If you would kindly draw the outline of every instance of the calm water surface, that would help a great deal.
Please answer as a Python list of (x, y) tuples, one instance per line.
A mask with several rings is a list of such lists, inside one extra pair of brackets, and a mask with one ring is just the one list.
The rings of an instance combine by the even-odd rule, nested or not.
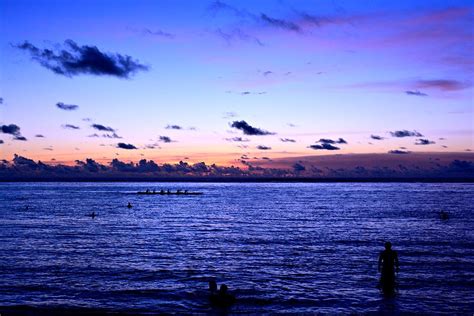
[[(286, 184), (116, 183), (1, 183), (0, 191), (0, 311), (25, 308), (91, 310), (138, 313), (217, 313), (208, 304), (206, 291), (208, 278), (215, 277), (219, 284), (225, 282), (238, 297), (238, 303), (230, 309), (230, 313), (376, 313), (473, 314), (474, 307), (474, 184)], [(395, 298), (384, 298), (377, 288), (377, 258), (385, 240), (391, 240), (400, 257), (399, 292)], [(132, 193), (146, 188), (185, 189), (203, 192), (202, 196), (140, 196)], [(450, 213), (450, 219), (442, 222), (437, 215), (441, 209)], [(94, 219), (85, 216), (93, 211), (99, 215)], [(125, 208), (128, 202), (132, 203), (133, 209)]]

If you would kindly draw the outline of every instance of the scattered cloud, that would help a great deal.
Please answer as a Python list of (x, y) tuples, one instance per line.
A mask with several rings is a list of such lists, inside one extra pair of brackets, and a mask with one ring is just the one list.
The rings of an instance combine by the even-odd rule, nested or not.
[(225, 31), (224, 31), (220, 28), (218, 28), (215, 32), (215, 34), (225, 41), (228, 45), (231, 45), (234, 41), (238, 40), (239, 41), (252, 43), (260, 46), (264, 46), (263, 42), (258, 38), (245, 32), (241, 29), (239, 28), (235, 28), (231, 30)]
[(404, 92), (408, 95), (415, 96), (428, 96), (428, 94), (421, 92), (417, 90), (416, 91), (408, 90)]
[(135, 145), (119, 142), (121, 143), (118, 143), (116, 147), (119, 148), (129, 150), (137, 149), (137, 147), (133, 146)]
[(169, 137), (167, 136), (159, 136), (159, 141), (166, 143), (170, 143), (174, 141)]
[(259, 128), (254, 127), (250, 125), (246, 122), (246, 121), (242, 120), (240, 121), (236, 121), (232, 122), (231, 127), (240, 130), (246, 135), (256, 135), (260, 136), (267, 135), (272, 135), (276, 134)]
[(415, 143), (415, 145), (426, 145), (435, 144), (435, 142), (433, 141), (431, 141), (427, 139), (418, 139)]
[(76, 130), (80, 129), (80, 127), (75, 125), (69, 124), (64, 124), (61, 126), (65, 129), (69, 129)]
[(92, 124), (91, 127), (95, 129), (100, 131), (111, 132), (115, 132), (115, 129), (111, 128), (113, 127), (108, 127), (101, 124)]
[(453, 91), (462, 90), (467, 88), (471, 85), (467, 82), (462, 82), (457, 80), (445, 79), (436, 79), (434, 80), (419, 80), (415, 82), (415, 86), (418, 88), (423, 89), (434, 89), (444, 91)]
[(264, 74), (262, 75), (267, 76), (273, 74), (273, 72), (271, 71), (266, 71), (262, 73)]
[(329, 144), (347, 144), (347, 141), (342, 138), (337, 139), (339, 140), (325, 139), (321, 139), (318, 141), (317, 142)]
[(273, 148), (263, 145), (258, 145), (256, 148), (259, 150), (270, 150)]
[(45, 136), (41, 134), (36, 134), (35, 137), (38, 138), (45, 138)]
[(420, 133), (416, 131), (401, 130), (397, 130), (389, 133), (394, 137), (402, 138), (403, 137), (422, 137), (424, 136)]
[(267, 15), (263, 13), (261, 13), (260, 17), (261, 21), (265, 22), (267, 25), (279, 28), (290, 31), (299, 32), (301, 32), (301, 29), (299, 25), (288, 20), (274, 18)]
[(159, 29), (153, 30), (146, 28), (142, 28), (144, 29), (138, 30), (132, 29), (132, 31), (139, 33), (144, 35), (161, 37), (170, 39), (174, 39), (176, 36), (173, 34)]
[(387, 152), (390, 154), (409, 154), (410, 152), (411, 151), (401, 150), (391, 150)]
[(371, 137), (370, 135), (371, 139), (377, 140), (381, 140), (386, 139), (384, 137), (376, 135), (371, 135)]
[(167, 129), (182, 130), (183, 128), (181, 126), (177, 125), (168, 125), (164, 128)]
[(0, 144), (3, 144), (4, 142), (4, 141), (0, 139)]
[(78, 105), (70, 104), (65, 104), (62, 102), (58, 102), (56, 105), (58, 108), (63, 110), (70, 111), (76, 110), (80, 107)]
[(50, 49), (41, 49), (27, 41), (13, 46), (17, 48), (28, 52), (34, 61), (38, 62), (40, 65), (56, 74), (71, 77), (82, 74), (87, 74), (100, 76), (105, 75), (114, 76), (120, 78), (128, 78), (139, 71), (146, 71), (150, 68), (129, 56), (116, 53), (106, 53), (102, 52), (95, 46), (80, 45), (69, 39), (64, 42), (64, 47), (56, 52)]
[(295, 143), (296, 141), (296, 140), (289, 138), (280, 138), (280, 141), (283, 142), (288, 142)]
[(308, 146), (308, 148), (310, 148), (314, 150), (340, 150), (340, 148), (328, 143), (323, 143), (321, 144), (316, 144)]
[(232, 142), (249, 142), (250, 140), (246, 138), (238, 137), (235, 137), (231, 138), (226, 138), (227, 141)]

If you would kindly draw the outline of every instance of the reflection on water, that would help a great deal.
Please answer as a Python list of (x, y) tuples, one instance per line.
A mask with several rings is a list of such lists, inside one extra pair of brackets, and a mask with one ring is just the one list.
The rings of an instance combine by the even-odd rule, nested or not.
[[(118, 183), (2, 183), (0, 187), (0, 290), (0, 306), (30, 306), (56, 308), (100, 309), (135, 312), (207, 312), (213, 310), (208, 301), (208, 282), (212, 276), (220, 283), (226, 283), (238, 299), (231, 312), (358, 313), (378, 312), (467, 313), (473, 311), (474, 293), (474, 249), (473, 184), (286, 184)], [(400, 257), (399, 292), (395, 298), (384, 298), (378, 289), (377, 259), (385, 240), (391, 240)], [(145, 196), (131, 193), (148, 189), (181, 189), (205, 193), (198, 196)], [(439, 213), (442, 209), (449, 213), (449, 220), (440, 220)], [(96, 218), (88, 217), (94, 211)]]

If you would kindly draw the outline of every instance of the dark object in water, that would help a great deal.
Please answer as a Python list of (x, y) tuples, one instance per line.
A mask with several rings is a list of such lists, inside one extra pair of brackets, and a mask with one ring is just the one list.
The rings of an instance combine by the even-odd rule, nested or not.
[(398, 256), (397, 252), (391, 249), (392, 246), (390, 242), (386, 242), (384, 246), (385, 246), (385, 250), (380, 253), (378, 264), (378, 271), (381, 272), (380, 285), (382, 292), (386, 295), (390, 296), (395, 294), (396, 284), (395, 272), (399, 272), (399, 265)]
[(132, 206), (130, 202), (128, 202), (127, 208), (132, 208)]
[(92, 213), (87, 215), (88, 216), (92, 218), (93, 219), (97, 216), (95, 212), (93, 211)]
[(447, 212), (443, 211), (442, 210), (439, 214), (440, 219), (444, 220), (448, 220), (449, 218), (449, 214)]
[(141, 191), (137, 192), (137, 194), (142, 195), (201, 195), (204, 193), (200, 192), (191, 192), (185, 191), (183, 192), (179, 190), (175, 192), (170, 192), (169, 190), (167, 191), (154, 192), (148, 191)]
[(229, 293), (228, 294), (228, 289), (227, 285), (223, 284), (221, 286), (218, 292), (217, 289), (217, 285), (214, 281), (210, 281), (209, 284), (209, 289), (211, 293), (209, 297), (210, 303), (215, 306), (222, 307), (228, 307), (232, 306), (235, 302), (236, 300), (235, 296)]

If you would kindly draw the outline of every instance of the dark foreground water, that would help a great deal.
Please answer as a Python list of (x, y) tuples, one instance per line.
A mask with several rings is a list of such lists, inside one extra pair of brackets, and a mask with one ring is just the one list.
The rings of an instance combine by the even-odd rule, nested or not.
[[(0, 313), (7, 314), (12, 311), (77, 312), (103, 311), (137, 313), (218, 313), (207, 302), (207, 281), (214, 276), (219, 283), (225, 282), (238, 297), (237, 303), (230, 309), (230, 313), (374, 313), (473, 314), (474, 307), (474, 184), (280, 184), (122, 183), (2, 183), (0, 190)], [(383, 298), (378, 289), (377, 258), (385, 240), (391, 240), (400, 257), (399, 292), (395, 298)], [(161, 187), (205, 192), (200, 196), (140, 196), (131, 193), (149, 188)], [(449, 212), (450, 218), (443, 222), (438, 216), (440, 209)], [(84, 216), (93, 211), (99, 215), (94, 219)], [(127, 202), (132, 202), (133, 209), (126, 209)]]

